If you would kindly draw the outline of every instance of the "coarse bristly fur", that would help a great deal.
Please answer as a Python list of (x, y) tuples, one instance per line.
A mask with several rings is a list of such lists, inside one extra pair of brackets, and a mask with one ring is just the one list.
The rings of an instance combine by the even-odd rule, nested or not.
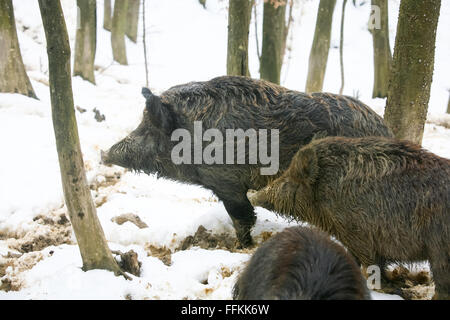
[(338, 137), (329, 137), (316, 140), (300, 149), (283, 175), (258, 192), (249, 196), (251, 203), (312, 224), (334, 236), (357, 258), (358, 262), (366, 266), (378, 264), (383, 271), (387, 263), (429, 261), (436, 286), (436, 299), (450, 299), (450, 160), (438, 156), (410, 142), (381, 137), (350, 138)]
[(239, 276), (233, 290), (233, 299), (238, 300), (354, 300), (371, 299), (370, 294), (360, 268), (353, 257), (347, 253), (342, 246), (332, 241), (326, 233), (306, 227), (291, 227), (277, 234), (261, 245), (251, 258), (245, 269)]
[[(102, 154), (103, 161), (107, 164), (113, 164), (183, 182), (202, 186), (213, 191), (223, 203), (234, 224), (239, 241), (244, 247), (252, 244), (250, 231), (256, 220), (254, 211), (246, 196), (247, 189), (260, 189), (277, 176), (260, 175), (261, 164), (185, 164), (175, 165), (171, 159), (171, 150), (178, 142), (171, 141), (171, 134), (176, 129), (183, 128), (193, 133), (194, 121), (202, 121), (203, 129), (218, 128), (224, 135), (226, 129), (279, 129), (279, 174), (286, 169), (298, 148), (308, 143), (316, 135), (360, 137), (358, 136), (392, 136), (391, 132), (385, 125), (382, 118), (361, 102), (350, 97), (326, 93), (314, 93), (310, 95), (290, 90), (265, 81), (236, 76), (224, 76), (203, 82), (194, 82), (173, 87), (158, 96), (152, 94), (149, 89), (144, 89), (143, 94), (146, 99), (146, 106), (142, 122), (130, 135), (110, 148), (108, 152)], [(210, 143), (203, 141), (204, 147)]]

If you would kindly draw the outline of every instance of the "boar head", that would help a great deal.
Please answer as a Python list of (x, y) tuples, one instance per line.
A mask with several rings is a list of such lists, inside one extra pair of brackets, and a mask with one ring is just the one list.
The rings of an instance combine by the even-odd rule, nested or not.
[(171, 143), (170, 137), (172, 132), (176, 127), (175, 120), (175, 116), (170, 105), (164, 104), (159, 96), (154, 95), (148, 88), (143, 88), (142, 93), (146, 100), (146, 106), (143, 114), (143, 118), (139, 126), (125, 138), (112, 146), (107, 152), (101, 151), (101, 155), (102, 163), (106, 165), (116, 165), (138, 171), (142, 171), (146, 173), (151, 173), (164, 174), (164, 169), (166, 164), (171, 161), (170, 155)]

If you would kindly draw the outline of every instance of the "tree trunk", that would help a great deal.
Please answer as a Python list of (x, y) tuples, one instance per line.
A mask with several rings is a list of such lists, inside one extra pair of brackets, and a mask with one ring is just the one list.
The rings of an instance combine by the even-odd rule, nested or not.
[(322, 91), (330, 45), (332, 22), (333, 14), (336, 2), (336, 0), (320, 0), (316, 23), (314, 38), (309, 58), (309, 66), (306, 87), (305, 91), (309, 93), (312, 92), (318, 92)]
[(17, 35), (12, 0), (1, 0), (0, 3), (0, 92), (11, 93), (19, 93), (37, 99), (30, 81), (26, 73), (21, 54)]
[(134, 42), (135, 43), (137, 43), (138, 23), (139, 18), (140, 0), (128, 0), (128, 6), (126, 23), (126, 34), (130, 40)]
[(247, 76), (249, 75), (248, 60), (248, 42), (251, 11), (253, 0), (229, 0), (228, 28), (227, 64), (227, 75), (240, 75)]
[(146, 13), (145, 0), (142, 0), (142, 7), (143, 13), (142, 17), (143, 27), (142, 25), (143, 31), (143, 41), (144, 59), (145, 69), (146, 85), (147, 89), (149, 86), (149, 82), (148, 65), (147, 52), (146, 33), (146, 17), (145, 19)]
[(87, 183), (79, 140), (75, 115), (70, 70), (70, 49), (67, 31), (61, 6), (59, 1), (49, 0), (39, 0), (39, 4), (47, 42), (47, 50), (49, 62), (49, 76), (52, 116), (65, 201), (81, 254), (83, 263), (83, 270), (100, 269), (107, 269), (119, 274), (120, 270), (109, 249), (95, 209)]
[(434, 67), (435, 41), (441, 1), (437, 0), (420, 1), (412, 0), (401, 0), (393, 60), (385, 114), (385, 120), (397, 138), (408, 140), (421, 144), (427, 113)]
[(340, 36), (340, 60), (341, 80), (341, 85), (340, 89), (339, 94), (342, 94), (343, 92), (345, 82), (344, 67), (343, 49), (344, 37), (344, 29), (345, 15), (345, 11), (347, 0), (343, 0), (341, 17)]
[(447, 113), (450, 114), (450, 95), (449, 98), (447, 108)]
[(125, 37), (126, 23), (127, 14), (128, 0), (115, 0), (114, 8), (114, 12), (112, 20), (112, 24), (111, 39), (113, 55), (114, 60), (123, 65), (128, 65), (126, 51)]
[(380, 13), (381, 17), (380, 22), (381, 29), (374, 28), (370, 29), (373, 38), (374, 60), (374, 84), (372, 97), (374, 98), (378, 97), (383, 98), (387, 97), (388, 86), (392, 60), (392, 56), (390, 48), (389, 37), (388, 7), (388, 0), (372, 0), (372, 5), (377, 5), (380, 9)]
[(112, 25), (112, 11), (111, 0), (104, 0), (104, 15), (103, 28), (106, 30), (111, 31)]
[(268, 1), (264, 3), (263, 26), (263, 33), (262, 48), (260, 70), (260, 74), (261, 78), (277, 84), (280, 84), (280, 77), (285, 44), (287, 34), (285, 32), (285, 22), (286, 4), (272, 1)]
[(96, 35), (97, 29), (96, 0), (77, 0), (77, 5), (80, 9), (80, 16), (81, 14), (80, 24), (76, 34), (74, 69), (74, 76), (81, 76), (82, 78), (95, 84), (94, 65), (96, 50)]

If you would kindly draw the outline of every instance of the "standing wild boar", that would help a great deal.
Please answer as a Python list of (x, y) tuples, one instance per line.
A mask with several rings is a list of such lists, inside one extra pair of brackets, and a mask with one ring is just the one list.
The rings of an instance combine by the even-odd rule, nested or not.
[(238, 300), (357, 300), (370, 299), (370, 295), (364, 278), (359, 267), (353, 257), (340, 245), (334, 242), (323, 232), (304, 227), (291, 227), (277, 234), (261, 245), (253, 255), (244, 271), (240, 275), (233, 289), (233, 299)]
[(378, 265), (382, 271), (388, 263), (403, 262), (412, 262), (429, 260), (436, 287), (437, 298), (450, 299), (450, 161), (433, 154), (412, 143), (383, 137), (348, 138), (340, 137), (330, 137), (316, 140), (300, 149), (283, 175), (258, 192), (248, 195), (251, 203), (312, 224), (336, 237), (357, 259), (363, 266)]
[[(236, 76), (223, 76), (204, 82), (194, 82), (173, 87), (158, 96), (151, 93), (149, 89), (143, 88), (143, 94), (146, 99), (146, 106), (141, 124), (123, 140), (114, 145), (106, 152), (102, 152), (102, 159), (105, 164), (113, 164), (183, 182), (202, 186), (213, 191), (223, 203), (232, 220), (241, 245), (248, 246), (252, 243), (250, 232), (256, 218), (254, 211), (246, 196), (248, 189), (259, 189), (265, 186), (281, 172), (286, 169), (298, 148), (306, 144), (316, 135), (360, 137), (361, 136), (391, 136), (392, 134), (379, 116), (366, 105), (350, 97), (324, 93), (315, 93), (311, 95), (289, 90), (265, 81)], [(231, 141), (253, 141), (252, 132), (261, 132), (257, 142), (261, 147), (257, 153), (244, 145), (244, 155), (249, 157), (248, 163), (228, 163), (229, 155), (233, 159), (243, 159), (238, 147), (229, 149), (227, 144), (227, 163), (219, 160), (220, 141), (211, 142), (213, 137), (200, 136), (213, 128), (216, 137), (227, 134), (232, 130)], [(174, 161), (173, 151), (179, 144), (180, 131), (190, 133), (193, 141), (191, 150), (184, 150), (183, 155), (184, 162)], [(215, 161), (202, 161), (202, 148), (215, 142)], [(267, 160), (273, 160), (275, 171), (268, 175), (261, 174), (264, 166), (268, 164)], [(267, 130), (271, 131), (270, 139), (261, 135)], [(264, 148), (271, 151), (271, 159), (266, 152), (264, 158)], [(195, 159), (189, 162), (191, 153)], [(197, 148), (200, 143), (200, 158)], [(259, 155), (259, 162), (253, 161)], [(198, 129), (201, 123), (199, 138)], [(264, 141), (269, 142), (264, 147)]]

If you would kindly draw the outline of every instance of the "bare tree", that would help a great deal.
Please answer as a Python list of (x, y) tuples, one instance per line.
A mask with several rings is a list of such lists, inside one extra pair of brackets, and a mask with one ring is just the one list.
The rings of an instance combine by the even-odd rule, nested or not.
[(261, 55), (259, 42), (258, 31), (258, 24), (257, 5), (257, 1), (254, 1), (253, 6), (254, 21), (255, 35), (256, 49), (259, 62), (261, 63)]
[(146, 83), (146, 87), (149, 87), (148, 70), (147, 50), (146, 37), (146, 17), (145, 0), (142, 0), (143, 16), (142, 15), (143, 25), (143, 45), (144, 53), (145, 69)]
[(19, 93), (37, 99), (30, 81), (26, 73), (22, 58), (18, 41), (12, 0), (1, 0), (0, 3), (0, 92), (11, 93)]
[(320, 0), (318, 12), (316, 21), (316, 25), (312, 47), (310, 52), (308, 73), (306, 87), (305, 91), (309, 93), (312, 92), (322, 92), (330, 45), (332, 22), (333, 14), (336, 2), (336, 0)]
[(130, 40), (134, 42), (135, 43), (137, 43), (137, 36), (138, 26), (139, 16), (140, 4), (140, 0), (128, 0), (128, 6), (126, 22), (126, 34)]
[(49, 80), (53, 123), (65, 201), (83, 261), (83, 270), (100, 269), (110, 270), (121, 275), (121, 271), (109, 249), (93, 203), (87, 183), (75, 115), (70, 70), (70, 48), (65, 21), (59, 0), (39, 0), (39, 4), (47, 42), (47, 50), (49, 62)]
[(111, 0), (104, 0), (104, 13), (103, 28), (106, 30), (111, 31), (112, 25), (112, 11)]
[(289, 0), (289, 6), (287, 23), (284, 28), (283, 38), (281, 54), (282, 56), (281, 60), (281, 64), (283, 64), (284, 60), (284, 57), (286, 53), (287, 41), (288, 36), (292, 22), (294, 21), (293, 16), (293, 10), (294, 2), (293, 0)]
[(253, 0), (229, 0), (228, 25), (228, 35), (227, 58), (227, 75), (241, 75), (245, 76), (249, 75), (248, 58), (248, 41), (251, 11)]
[(125, 34), (126, 28), (127, 9), (128, 5), (128, 0), (115, 0), (114, 7), (114, 12), (112, 20), (111, 39), (113, 55), (114, 60), (123, 65), (127, 65), (128, 64), (126, 52)]
[(344, 37), (344, 29), (345, 15), (345, 11), (347, 0), (343, 0), (341, 17), (340, 38), (340, 60), (341, 80), (341, 85), (340, 89), (339, 94), (342, 94), (343, 92), (345, 82), (344, 69), (343, 49)]
[(96, 39), (97, 27), (96, 0), (77, 0), (77, 5), (80, 11), (80, 24), (77, 30), (76, 37), (75, 48), (74, 71), (74, 76), (81, 76), (82, 78), (95, 84), (94, 68), (94, 64), (96, 52)]
[(441, 2), (440, 0), (417, 1), (413, 0), (401, 0), (392, 68), (388, 92), (387, 103), (385, 113), (385, 120), (397, 138), (409, 140), (421, 145), (427, 113), (434, 67), (436, 33)]
[(383, 98), (387, 96), (388, 84), (392, 61), (392, 56), (390, 48), (389, 37), (388, 7), (388, 0), (372, 0), (372, 5), (380, 9), (380, 23), (379, 28), (373, 26), (373, 23), (369, 22), (369, 30), (371, 31), (373, 39), (374, 59), (374, 83), (372, 96), (373, 98), (378, 97)]
[(270, 0), (264, 3), (263, 28), (262, 50), (261, 54), (260, 73), (261, 78), (272, 82), (278, 84), (280, 83), (281, 70), (286, 38), (287, 35), (285, 31), (286, 27), (285, 24), (286, 2), (279, 0)]
[[(449, 98), (447, 108), (447, 113), (450, 114), (450, 95)], [(449, 92), (450, 94), (450, 89)]]

